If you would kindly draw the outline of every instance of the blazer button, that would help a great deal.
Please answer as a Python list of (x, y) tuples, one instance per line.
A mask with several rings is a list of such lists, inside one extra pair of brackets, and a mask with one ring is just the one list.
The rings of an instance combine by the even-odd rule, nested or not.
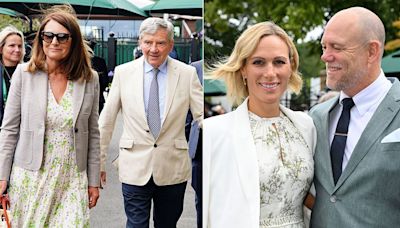
[(78, 128), (75, 128), (74, 131), (76, 134), (78, 132)]
[(334, 195), (330, 197), (330, 201), (333, 203), (335, 203), (337, 201), (337, 197)]
[(155, 149), (157, 146), (157, 144), (154, 144)]

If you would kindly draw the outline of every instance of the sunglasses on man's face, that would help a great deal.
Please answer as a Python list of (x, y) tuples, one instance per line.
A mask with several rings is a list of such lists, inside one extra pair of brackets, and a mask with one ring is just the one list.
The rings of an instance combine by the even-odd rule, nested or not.
[(51, 43), (53, 40), (55, 36), (56, 38), (60, 44), (66, 43), (70, 37), (70, 34), (64, 33), (58, 33), (46, 32), (42, 32), (41, 34), (42, 40), (48, 43)]

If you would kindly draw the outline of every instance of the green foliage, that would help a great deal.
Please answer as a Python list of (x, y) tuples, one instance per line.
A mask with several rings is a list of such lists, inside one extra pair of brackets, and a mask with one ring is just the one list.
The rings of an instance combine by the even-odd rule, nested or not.
[[(337, 12), (345, 8), (356, 6), (362, 6), (371, 10), (377, 14), (382, 20), (386, 28), (386, 39), (389, 40), (396, 38), (396, 29), (390, 24), (398, 18), (399, 5), (398, 0), (349, 0), (345, 1), (329, 0), (294, 0), (290, 1), (268, 0), (249, 0), (237, 1), (215, 0), (205, 0), (205, 27), (205, 56), (206, 60), (209, 64), (223, 56), (229, 55), (234, 45), (237, 38), (247, 26), (259, 22), (269, 20), (273, 21), (284, 29), (293, 39), (296, 43), (300, 43), (308, 33), (317, 27), (321, 27)], [(320, 52), (319, 41), (314, 41), (309, 48), (316, 59), (319, 59)], [(320, 69), (316, 69), (312, 75), (316, 75)]]
[[(30, 31), (30, 25), (29, 21), (25, 20), (25, 19), (13, 17), (6, 15), (0, 15), (0, 29), (1, 29), (9, 25), (12, 25), (21, 31), (25, 33), (29, 33)], [(35, 19), (32, 19), (32, 31), (34, 31), (39, 27), (40, 23), (39, 19)]]
[[(400, 48), (400, 31), (396, 33), (397, 38), (386, 42), (385, 49), (385, 50), (389, 51), (393, 51), (396, 50)], [(392, 23), (393, 27), (394, 27), (400, 30), (400, 19), (396, 21), (395, 21)]]
[[(310, 31), (323, 23), (324, 15), (324, 11), (320, 1), (316, 2), (309, 1), (272, 1), (256, 0), (234, 1), (217, 0), (209, 1), (205, 0), (205, 29), (207, 38), (205, 44), (205, 57), (212, 61), (215, 58), (222, 55), (229, 55), (234, 45), (236, 39), (247, 26), (258, 22), (270, 20), (277, 24), (287, 31), (290, 36), (296, 41), (300, 39), (304, 39), (308, 31)], [(218, 45), (215, 41), (219, 41), (222, 45)]]
[(205, 60), (208, 65), (212, 65), (217, 60), (230, 54), (237, 38), (249, 25), (268, 20), (273, 21), (284, 29), (293, 39), (298, 49), (300, 57), (300, 71), (303, 76), (304, 84), (302, 92), (298, 95), (293, 95), (291, 101), (291, 107), (294, 109), (303, 109), (304, 104), (309, 105), (310, 78), (318, 76), (320, 71), (324, 69), (324, 65), (320, 59), (321, 51), (320, 40), (309, 41), (305, 44), (304, 39), (309, 32), (318, 27), (323, 27), (330, 18), (337, 12), (343, 9), (355, 6), (361, 6), (369, 9), (376, 13), (384, 23), (386, 30), (386, 40), (392, 40), (396, 38), (396, 27), (391, 25), (395, 21), (399, 19), (399, 4), (398, 0), (349, 0), (345, 1), (329, 0), (294, 0), (290, 1), (268, 0), (247, 0), (237, 1), (215, 0), (205, 0), (205, 13), (204, 17), (205, 21)]

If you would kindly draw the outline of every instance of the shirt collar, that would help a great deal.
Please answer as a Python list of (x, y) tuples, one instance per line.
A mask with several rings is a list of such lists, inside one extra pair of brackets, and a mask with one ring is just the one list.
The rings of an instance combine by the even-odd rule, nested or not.
[[(145, 73), (148, 73), (153, 70), (154, 67), (148, 63), (146, 59), (144, 57), (144, 69)], [(163, 63), (158, 67), (159, 71), (165, 74), (166, 74), (167, 70), (167, 64), (168, 56)]]
[[(378, 77), (375, 81), (355, 95), (352, 98), (355, 104), (355, 107), (361, 115), (364, 115), (367, 111), (368, 113), (369, 109), (373, 107), (375, 103), (380, 101), (382, 96), (383, 96), (387, 93), (382, 93), (382, 89), (384, 89), (388, 90), (389, 89), (391, 85), (390, 81), (386, 78), (381, 68), (381, 71)], [(342, 91), (340, 93), (340, 99), (339, 97), (340, 104), (342, 104), (342, 100), (349, 97), (349, 96)]]

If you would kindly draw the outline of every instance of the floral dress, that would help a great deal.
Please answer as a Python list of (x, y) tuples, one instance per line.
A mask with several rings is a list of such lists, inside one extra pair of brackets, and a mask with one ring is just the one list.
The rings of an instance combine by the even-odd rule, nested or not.
[(86, 172), (79, 172), (77, 167), (73, 136), (73, 110), (72, 99), (73, 83), (69, 81), (65, 92), (59, 103), (57, 103), (49, 86), (48, 93), (46, 126), (44, 145), (44, 156), (42, 166), (39, 171), (33, 171), (14, 166), (10, 178), (10, 189), (9, 193), (13, 220), (11, 226), (20, 228), (31, 227), (89, 227), (88, 188), (88, 182)]
[(300, 228), (305, 227), (303, 220), (303, 201), (310, 187), (313, 176), (313, 159), (311, 150), (300, 133), (290, 120), (282, 112), (279, 117), (271, 118), (262, 118), (250, 112), (249, 113), (250, 123), (258, 157), (260, 184), (260, 227), (275, 227)]

